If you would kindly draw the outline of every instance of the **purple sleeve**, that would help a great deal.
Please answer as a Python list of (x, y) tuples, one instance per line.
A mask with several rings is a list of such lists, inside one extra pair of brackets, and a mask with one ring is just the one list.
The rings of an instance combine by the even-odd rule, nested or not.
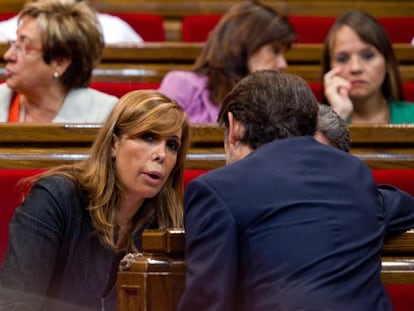
[(182, 106), (184, 110), (188, 107), (190, 97), (188, 93), (191, 89), (188, 85), (188, 79), (185, 79), (185, 76), (181, 74), (181, 72), (173, 71), (166, 74), (161, 82), (161, 84), (158, 90), (162, 93), (178, 102)]

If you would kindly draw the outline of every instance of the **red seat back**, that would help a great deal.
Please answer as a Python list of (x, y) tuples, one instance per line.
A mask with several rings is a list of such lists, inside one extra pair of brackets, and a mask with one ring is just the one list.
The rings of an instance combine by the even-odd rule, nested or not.
[(288, 18), (297, 34), (297, 43), (323, 43), (328, 32), (335, 20), (335, 17), (327, 16), (289, 16)]
[(404, 96), (406, 101), (414, 102), (414, 82), (403, 82), (403, 90)]
[(117, 16), (125, 21), (142, 37), (144, 41), (154, 42), (158, 42), (165, 41), (165, 33), (163, 23), (163, 19), (161, 15), (155, 14), (132, 13), (124, 12), (115, 12), (110, 14)]
[(410, 43), (414, 36), (414, 16), (402, 16), (400, 17), (379, 17), (378, 19), (388, 33), (390, 38), (393, 43)]
[(390, 184), (395, 186), (409, 193), (414, 196), (414, 169), (375, 169), (371, 171), (377, 184)]
[(17, 15), (19, 13), (17, 12), (0, 12), (0, 21), (3, 21), (11, 18)]
[(155, 90), (159, 88), (160, 82), (123, 82), (119, 81), (117, 82), (113, 81), (109, 82), (94, 81), (90, 83), (90, 87), (96, 89), (105, 93), (110, 94), (116, 96), (120, 98), (121, 97), (128, 92), (135, 90), (146, 89), (153, 89)]
[(182, 42), (205, 42), (210, 32), (217, 24), (221, 18), (221, 14), (209, 14), (207, 15), (188, 15), (183, 17), (182, 22)]
[(0, 203), (1, 201), (0, 210), (0, 267), (2, 263), (5, 255), (8, 241), (8, 229), (9, 223), (13, 215), (15, 208), (20, 204), (23, 197), (17, 185), (19, 180), (25, 177), (31, 176), (38, 173), (42, 171), (41, 169), (0, 169)]

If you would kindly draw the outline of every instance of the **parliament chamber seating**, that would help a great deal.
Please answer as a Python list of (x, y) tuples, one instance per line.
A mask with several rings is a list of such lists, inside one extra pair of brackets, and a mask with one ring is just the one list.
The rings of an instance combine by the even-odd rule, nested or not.
[(160, 42), (165, 41), (166, 37), (165, 38), (164, 23), (163, 17), (158, 14), (146, 14), (142, 13), (130, 12), (112, 12), (111, 14), (120, 18), (127, 22), (143, 39), (144, 41), (153, 42)]
[(211, 14), (207, 15), (188, 15), (183, 17), (182, 22), (182, 42), (204, 42), (207, 38), (210, 31), (214, 28), (221, 18), (221, 14)]
[(414, 15), (412, 16), (388, 17), (378, 17), (379, 21), (384, 27), (387, 31), (389, 35), (392, 42), (395, 43), (410, 43), (414, 36)]
[[(328, 32), (335, 20), (335, 16), (295, 15), (290, 15), (288, 18), (292, 25), (298, 36), (296, 42), (301, 43), (323, 43)], [(205, 42), (210, 31), (214, 28), (221, 18), (221, 14), (201, 14), (199, 15), (188, 15), (183, 17), (182, 22), (182, 42)], [(399, 17), (378, 17), (379, 22), (383, 25), (393, 43), (410, 43), (414, 36), (414, 16), (403, 16)]]
[(135, 90), (148, 89), (158, 89), (160, 83), (156, 82), (140, 82), (118, 81), (93, 81), (90, 83), (90, 87), (109, 94), (116, 96), (120, 98), (121, 97), (128, 92)]
[[(90, 87), (115, 96), (120, 97), (126, 93), (130, 91), (142, 89), (156, 89), (160, 86), (160, 82), (142, 82), (120, 81), (93, 81), (90, 83)], [(414, 102), (414, 82), (403, 82), (403, 90), (406, 101)], [(309, 85), (318, 101), (321, 101), (323, 97), (323, 93), (322, 84), (319, 82), (308, 82)]]
[[(0, 203), (0, 259), (0, 266), (3, 260), (7, 245), (8, 233), (8, 225), (15, 209), (21, 200), (22, 196), (16, 186), (19, 179), (41, 172), (45, 168), (60, 164), (69, 163), (86, 157), (91, 143), (100, 125), (54, 124), (45, 125), (19, 124), (0, 124)], [(393, 184), (414, 195), (414, 139), (412, 126), (393, 126), (350, 126), (351, 134), (351, 152), (362, 159), (371, 167), (375, 179), (378, 184), (388, 183)], [(191, 180), (211, 169), (224, 165), (223, 148), (223, 133), (221, 128), (207, 126), (194, 126), (190, 128), (191, 146), (187, 158), (184, 179), (184, 187)], [(413, 305), (412, 300), (414, 296), (414, 280), (400, 279), (390, 277), (387, 283), (387, 288), (392, 298), (396, 311), (405, 311), (407, 306)], [(172, 296), (177, 298), (182, 289), (183, 273), (178, 278), (177, 288), (170, 284), (176, 292)], [(182, 269), (183, 261), (173, 268)], [(155, 282), (162, 290), (163, 283)], [(407, 246), (414, 248), (413, 242)], [(133, 309), (119, 309), (123, 311)]]
[(16, 12), (0, 12), (0, 21), (3, 21), (8, 19), (16, 15)]

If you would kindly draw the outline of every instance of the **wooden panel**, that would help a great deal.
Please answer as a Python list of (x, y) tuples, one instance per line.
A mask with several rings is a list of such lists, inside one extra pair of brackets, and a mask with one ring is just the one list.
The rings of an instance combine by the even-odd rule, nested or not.
[[(183, 229), (172, 229), (168, 230), (150, 230), (144, 231), (142, 239), (143, 247), (143, 252), (138, 254), (129, 254), (121, 261), (118, 274), (118, 310), (126, 311), (133, 310), (147, 311), (164, 310), (172, 311), (176, 310), (178, 302), (183, 292), (185, 283), (185, 233)], [(414, 284), (414, 231), (409, 231), (385, 240), (383, 248), (381, 280), (385, 284)], [(174, 245), (174, 251), (171, 252), (171, 245)]]
[[(88, 155), (89, 149), (100, 126), (99, 124), (30, 124), (0, 123), (0, 168), (43, 168), (85, 159)], [(359, 126), (351, 125), (351, 153), (362, 159), (372, 168), (414, 168), (414, 125), (397, 125)], [(192, 142), (185, 166), (190, 169), (212, 169), (225, 165), (225, 158), (223, 145), (224, 133), (222, 129), (214, 125), (192, 125), (190, 134)]]
[[(198, 43), (163, 42), (161, 43), (147, 43), (135, 48), (106, 47), (104, 50), (102, 61), (99, 65), (93, 72), (92, 81), (122, 81), (145, 82), (160, 82), (164, 75), (171, 70), (190, 70), (197, 56), (201, 52), (202, 44)], [(291, 50), (285, 55), (288, 62), (287, 72), (293, 73), (298, 75), (310, 82), (321, 82), (321, 69), (320, 62), (322, 55), (322, 44), (295, 44)], [(404, 81), (414, 81), (414, 47), (408, 44), (393, 44), (399, 61), (402, 77)], [(3, 54), (8, 46), (4, 44), (0, 44), (0, 54)], [(0, 69), (0, 80), (5, 80), (4, 69)]]

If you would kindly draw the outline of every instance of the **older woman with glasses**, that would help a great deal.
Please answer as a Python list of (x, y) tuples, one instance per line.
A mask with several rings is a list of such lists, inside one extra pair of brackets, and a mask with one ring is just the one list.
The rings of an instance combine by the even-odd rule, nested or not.
[(19, 14), (19, 21), (16, 40), (10, 42), (9, 49), (4, 53), (4, 58), (7, 63), (5, 68), (6, 82), (0, 86), (0, 122), (83, 122), (100, 123), (105, 120), (116, 103), (118, 99), (113, 96), (99, 92), (88, 87), (93, 69), (100, 60), (104, 45), (102, 34), (97, 20), (96, 13), (85, 1), (79, 2), (72, 0), (44, 0), (27, 3)]

